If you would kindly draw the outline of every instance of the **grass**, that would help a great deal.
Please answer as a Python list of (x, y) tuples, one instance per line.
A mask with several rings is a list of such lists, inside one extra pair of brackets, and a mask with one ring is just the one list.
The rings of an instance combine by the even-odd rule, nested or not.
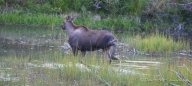
[(105, 0), (101, 1), (100, 6), (102, 6), (101, 9), (95, 9), (97, 8), (92, 5), (95, 4), (95, 1), (86, 0), (82, 1), (76, 0), (64, 0), (56, 1), (58, 0), (47, 1), (43, 1), (33, 0), (35, 1), (27, 0), (24, 1), (22, 0), (13, 1), (9, 0), (0, 0), (0, 4), (2, 8), (5, 7), (9, 7), (11, 6), (13, 8), (25, 10), (29, 10), (33, 12), (34, 13), (40, 13), (38, 12), (45, 13), (59, 13), (66, 12), (75, 11), (79, 12), (83, 10), (81, 8), (83, 7), (89, 11), (91, 10), (91, 12), (98, 12), (110, 14), (114, 14), (118, 13), (127, 14), (131, 13), (135, 14), (139, 14), (143, 11), (141, 11), (145, 6), (147, 4), (145, 2), (148, 2), (151, 0), (144, 1), (145, 0), (139, 0), (135, 2), (134, 0), (127, 1), (125, 0), (117, 1), (119, 0), (110, 0), (112, 1)]
[(147, 35), (133, 34), (135, 33), (131, 33), (136, 36), (132, 37), (131, 35), (129, 39), (129, 37), (125, 39), (126, 38), (122, 38), (121, 41), (126, 43), (130, 45), (130, 47), (133, 47), (140, 51), (152, 54), (159, 53), (166, 53), (177, 52), (181, 50), (189, 50), (190, 46), (189, 44), (189, 40), (184, 39), (180, 39), (177, 41), (174, 40), (172, 36), (167, 36), (164, 34), (158, 33), (160, 32), (154, 32), (156, 33), (152, 33)]
[(10, 24), (17, 24), (32, 25), (46, 25), (50, 26), (61, 25), (62, 21), (63, 21), (63, 17), (61, 16), (56, 15), (52, 14), (53, 15), (40, 14), (42, 13), (38, 14), (22, 13), (17, 12), (11, 13), (6, 12), (8, 13), (4, 13), (0, 15), (1, 23)]
[[(72, 85), (94, 86), (113, 85), (118, 86), (116, 85), (123, 86), (141, 86), (155, 85), (160, 86), (172, 83), (179, 85), (185, 86), (187, 85), (184, 81), (180, 80), (177, 76), (177, 73), (180, 73), (190, 81), (192, 81), (192, 76), (191, 72), (192, 70), (191, 65), (191, 61), (187, 59), (189, 58), (179, 59), (171, 59), (173, 60), (165, 59), (161, 59), (157, 61), (162, 62), (162, 63), (155, 66), (150, 66), (146, 69), (133, 69), (131, 70), (136, 70), (146, 75), (134, 74), (126, 74), (114, 71), (115, 68), (121, 68), (126, 70), (128, 67), (124, 66), (120, 66), (114, 67), (112, 63), (112, 65), (108, 65), (107, 63), (103, 63), (101, 59), (96, 59), (96, 57), (87, 56), (83, 59), (87, 65), (84, 65), (80, 67), (77, 66), (79, 63), (78, 57), (74, 57), (70, 54), (68, 55), (64, 55), (63, 56), (61, 52), (54, 51), (52, 54), (49, 52), (41, 57), (39, 57), (43, 55), (39, 55), (33, 56), (35, 55), (23, 56), (9, 55), (6, 57), (1, 58), (1, 62), (3, 62), (3, 64), (1, 64), (1, 70), (4, 69), (4, 77), (6, 77), (8, 73), (9, 75), (10, 73), (11, 81), (7, 81), (7, 82), (0, 79), (1, 84), (0, 85), (45, 85), (49, 86)], [(53, 69), (50, 65), (53, 63), (62, 64), (63, 66), (58, 67), (58, 65), (55, 65)], [(92, 71), (85, 71), (87, 70), (82, 68), (86, 67), (90, 69)], [(49, 62), (49, 66), (44, 65)], [(14, 77), (18, 79), (19, 80), (14, 80)], [(34, 65), (30, 66), (29, 63)], [(8, 69), (6, 71), (6, 68), (10, 68)], [(94, 66), (98, 66), (99, 67), (94, 67)], [(33, 60), (28, 60), (31, 59)]]
[[(150, 66), (146, 69), (132, 69), (128, 66), (117, 66), (109, 65), (105, 61), (103, 64), (103, 58), (102, 56), (98, 58), (93, 55), (89, 55), (84, 58), (85, 63), (86, 63), (85, 67), (87, 67), (91, 70), (90, 72), (81, 70), (78, 66), (80, 57), (73, 57), (72, 54), (64, 55), (57, 50), (49, 51), (45, 49), (43, 53), (37, 54), (32, 52), (27, 55), (18, 55), (10, 53), (11, 55), (4, 56), (0, 56), (0, 75), (8, 79), (12, 79), (7, 81), (1, 78), (0, 79), (0, 85), (4, 86), (8, 85), (9, 86), (33, 85), (34, 86), (68, 86), (72, 85), (87, 86), (102, 86), (106, 85), (123, 86), (147, 86), (152, 85), (163, 86), (172, 83), (184, 86), (188, 85), (184, 81), (180, 80), (177, 76), (179, 72), (190, 81), (192, 81), (192, 66), (191, 62), (189, 58), (179, 59), (174, 59), (167, 57), (157, 60), (163, 64), (155, 66)], [(37, 2), (40, 0), (26, 0), (26, 4), (24, 1), (21, 1), (25, 7), (28, 11), (19, 10), (15, 10), (12, 12), (1, 11), (4, 9), (0, 9), (1, 13), (0, 18), (0, 22), (6, 24), (14, 24), (35, 25), (60, 26), (66, 15), (59, 15), (56, 13), (64, 13), (68, 11), (81, 11), (84, 4), (86, 11), (90, 11), (90, 8), (94, 9), (92, 5), (93, 4), (86, 0), (86, 3), (82, 4), (83, 0), (73, 0), (73, 2), (70, 0), (52, 0), (52, 6), (48, 3), (44, 4)], [(128, 0), (132, 3), (123, 2), (125, 3), (115, 3), (116, 0), (111, 0), (109, 5), (103, 4), (108, 7), (101, 10), (96, 10), (96, 13), (103, 14), (107, 15), (112, 13), (116, 18), (110, 17), (109, 18), (105, 17), (102, 20), (93, 20), (91, 15), (82, 15), (80, 14), (74, 22), (76, 24), (82, 24), (93, 29), (100, 29), (104, 28), (117, 29), (139, 29), (140, 24), (135, 19), (132, 15), (136, 15), (140, 17), (142, 13), (145, 4), (143, 4), (144, 0)], [(189, 48), (189, 44), (184, 41), (180, 40), (177, 42), (173, 41), (173, 37), (166, 37), (163, 35), (159, 35), (159, 33), (155, 33), (148, 36), (142, 37), (138, 35), (135, 39), (131, 39), (127, 43), (139, 50), (151, 53), (158, 52), (169, 52), (176, 51)], [(154, 11), (160, 12), (164, 11), (160, 8), (167, 6), (163, 0), (150, 0), (153, 1), (151, 9), (147, 10), (146, 14), (158, 14)], [(148, 75), (136, 75), (120, 73), (115, 71), (116, 68), (124, 69), (128, 69), (134, 70)], [(141, 22), (141, 26), (142, 26), (146, 29), (153, 29), (153, 24), (148, 21), (144, 22)], [(116, 12), (117, 15), (126, 14), (130, 14), (132, 17), (123, 17), (125, 16), (116, 17)], [(40, 33), (38, 35), (45, 34), (47, 30), (43, 31), (35, 31)], [(1, 4), (5, 2), (5, 0), (0, 0)], [(21, 4), (14, 4), (22, 8)], [(178, 11), (174, 11), (171, 13), (178, 12), (182, 12), (179, 10)], [(64, 66), (62, 67), (56, 64), (61, 64)], [(25, 31), (20, 32), (21, 36)], [(34, 6), (34, 2), (39, 4)], [(116, 6), (119, 4), (126, 4), (124, 5)], [(126, 34), (124, 38), (128, 39)], [(121, 7), (119, 8), (112, 9), (115, 7)], [(52, 64), (55, 68), (50, 67)], [(19, 2), (19, 0), (15, 0), (15, 2)], [(165, 14), (169, 14), (169, 12), (165, 12)], [(65, 3), (71, 3), (70, 5)], [(101, 15), (102, 19), (104, 15)], [(30, 62), (33, 65), (29, 65)], [(139, 66), (139, 63), (135, 64)], [(102, 0), (105, 1), (110, 1), (108, 0)], [(93, 67), (98, 66), (99, 68)], [(157, 24), (159, 23), (157, 20)], [(52, 31), (48, 30), (52, 33)], [(55, 65), (52, 63), (56, 63)]]
[[(185, 30), (190, 29), (191, 25), (189, 24), (191, 19), (191, 14), (190, 9), (178, 5), (172, 5), (168, 3), (175, 3), (182, 4), (189, 3), (189, 1), (183, 1), (175, 0), (177, 1), (165, 0), (128, 0), (130, 1), (124, 0), (102, 0), (100, 5), (98, 5), (102, 8), (98, 9), (92, 5), (96, 2), (88, 0), (81, 1), (77, 0), (59, 0), (61, 1), (55, 0), (45, 0), (41, 1), (37, 0), (31, 1), (33, 0), (18, 0), (14, 1), (8, 0), (0, 0), (0, 14), (1, 12), (0, 19), (0, 23), (9, 24), (14, 24), (37, 25), (48, 25), (52, 26), (55, 25), (57, 26), (61, 24), (63, 20), (64, 16), (60, 16), (60, 14), (68, 14), (71, 12), (76, 12), (80, 14), (80, 17), (84, 16), (84, 18), (78, 18), (81, 20), (78, 20), (78, 24), (83, 24), (90, 27), (91, 28), (97, 29), (104, 28), (122, 30), (120, 29), (127, 30), (133, 29), (136, 30), (151, 30), (155, 28), (161, 27), (161, 29), (165, 29), (170, 28), (170, 24), (172, 29), (176, 28), (177, 26), (176, 22), (182, 23), (185, 22)], [(100, 21), (93, 21), (93, 15), (100, 15), (102, 20)], [(175, 20), (175, 22), (174, 22), (170, 20)], [(90, 13), (93, 14), (90, 16)], [(97, 1), (99, 0), (94, 0)]]
[(162, 53), (165, 52), (163, 53), (167, 52), (166, 53), (182, 50), (188, 50), (190, 48), (189, 41), (187, 40), (180, 39), (177, 41), (174, 40), (173, 37), (169, 36), (165, 36), (164, 34), (161, 34), (157, 32), (155, 33), (153, 33), (146, 36), (136, 35), (134, 39), (130, 39), (128, 42), (128, 45), (129, 43), (131, 47), (132, 46), (136, 48), (136, 49), (140, 51), (144, 51), (148, 53)]
[[(51, 14), (49, 15), (40, 13), (38, 14), (25, 13), (14, 11), (16, 12), (6, 12), (0, 15), (0, 23), (7, 24), (15, 24), (32, 25), (36, 25), (53, 26), (60, 26), (65, 19), (67, 15), (63, 15)], [(123, 29), (127, 29), (131, 28), (138, 29), (139, 27), (139, 26), (134, 18), (125, 18), (118, 16), (120, 17), (114, 18), (109, 18), (100, 20), (96, 20), (94, 19), (92, 14), (89, 14), (91, 15), (85, 17), (82, 15), (77, 16), (76, 20), (74, 22), (75, 24), (79, 24), (84, 25), (90, 28), (91, 29), (100, 29), (107, 28), (112, 30), (113, 29), (119, 28)]]
[[(0, 56), (0, 72), (1, 70), (0, 79), (0, 85), (4, 86), (9, 85), (13, 86), (17, 85), (22, 86), (20, 85), (49, 86), (67, 86), (71, 85), (90, 86), (103, 86), (107, 85), (122, 86), (144, 86), (155, 85), (159, 86), (171, 84), (175, 84), (183, 86), (187, 86), (186, 82), (179, 79), (178, 75), (186, 77), (190, 81), (192, 81), (192, 72), (191, 74), (192, 68), (191, 59), (187, 57), (180, 57), (176, 58), (166, 57), (155, 58), (151, 57), (147, 57), (144, 61), (154, 61), (161, 62), (156, 64), (144, 63), (133, 63), (125, 62), (128, 60), (122, 60), (122, 64), (118, 61), (113, 61), (111, 65), (108, 64), (103, 56), (95, 54), (96, 53), (87, 54), (85, 58), (83, 58), (84, 64), (80, 64), (81, 56), (73, 57), (72, 53), (68, 54), (63, 54), (63, 52), (59, 51), (57, 47), (50, 49), (49, 44), (46, 49), (44, 46), (32, 50), (30, 49), (25, 51), (25, 54), (21, 53), (14, 52), (14, 49), (11, 48), (11, 52)], [(48, 34), (54, 34), (53, 37), (57, 34), (65, 35), (59, 30), (55, 32), (52, 32), (52, 29), (46, 30), (39, 29), (37, 28), (29, 29), (29, 27), (23, 28), (19, 28), (20, 30), (14, 28), (12, 33), (13, 37), (17, 37), (20, 38), (24, 41), (28, 41), (28, 35), (34, 40), (41, 38), (41, 41), (47, 41), (41, 36), (44, 34), (51, 38)], [(159, 35), (159, 33), (155, 33), (149, 35), (142, 38), (138, 36), (136, 37), (136, 41), (140, 41), (150, 39), (150, 37), (157, 37), (152, 40), (162, 39), (168, 41), (173, 40), (171, 37), (166, 40), (164, 35)], [(1, 27), (4, 28), (0, 34), (11, 32), (5, 27)], [(122, 40), (127, 41), (129, 36), (127, 34), (124, 36), (122, 36)], [(136, 56), (133, 61), (143, 61), (142, 58), (138, 58)], [(147, 69), (140, 69), (136, 66), (147, 66)], [(132, 71), (137, 74), (124, 73), (124, 71)], [(63, 44), (60, 40), (58, 43), (59, 46)], [(50, 41), (57, 41), (55, 38)], [(12, 35), (7, 37), (12, 38)], [(33, 38), (33, 36), (38, 36), (36, 37)], [(21, 36), (25, 36), (24, 38)], [(43, 42), (39, 42), (43, 44)], [(19, 47), (22, 48), (22, 46)]]

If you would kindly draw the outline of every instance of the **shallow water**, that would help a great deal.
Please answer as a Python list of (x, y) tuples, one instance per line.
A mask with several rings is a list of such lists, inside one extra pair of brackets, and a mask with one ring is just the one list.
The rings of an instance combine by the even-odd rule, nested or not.
[[(64, 56), (62, 57), (65, 58), (65, 55), (72, 55), (67, 42), (67, 37), (66, 32), (62, 30), (58, 27), (47, 27), (25, 26), (9, 26), (1, 25), (0, 28), (0, 82), (17, 82), (23, 78), (19, 77), (17, 71), (11, 71), (15, 68), (19, 68), (27, 72), (27, 73), (31, 73), (30, 69), (35, 68), (42, 68), (57, 69), (65, 67), (67, 65), (72, 65), (70, 61), (69, 63), (62, 64), (58, 62), (54, 62), (56, 61), (54, 57), (48, 57), (51, 56), (56, 52), (60, 52), (58, 53)], [(183, 56), (177, 53), (171, 54), (173, 55), (154, 56), (143, 54), (137, 54), (133, 52), (123, 51), (119, 51), (122, 49), (119, 49), (118, 54), (118, 55), (121, 60), (112, 62), (112, 70), (118, 73), (125, 74), (137, 74), (146, 75), (148, 74), (144, 74), (139, 70), (146, 70), (150, 68), (158, 69), (161, 66), (174, 63), (174, 61), (178, 61), (178, 59), (181, 59), (180, 65), (183, 65), (182, 60), (183, 58), (187, 58), (190, 56)], [(80, 70), (85, 71), (92, 71), (88, 67), (80, 63), (75, 64)], [(88, 53), (88, 56), (92, 56), (95, 53), (100, 55), (102, 51), (99, 51), (95, 52)], [(20, 64), (19, 61), (26, 61), (24, 64)], [(99, 68), (96, 64), (91, 66), (94, 66), (92, 67)], [(30, 56), (34, 56), (31, 59)], [(166, 61), (164, 60), (166, 57)], [(27, 58), (27, 61), (25, 59)]]

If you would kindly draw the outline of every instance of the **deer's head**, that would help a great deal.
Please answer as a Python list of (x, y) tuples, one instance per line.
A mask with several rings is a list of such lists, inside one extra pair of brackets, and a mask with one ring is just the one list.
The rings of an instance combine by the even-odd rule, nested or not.
[(66, 30), (66, 26), (69, 24), (73, 24), (73, 19), (74, 21), (75, 17), (67, 16), (65, 20), (63, 22), (61, 26), (62, 29), (65, 30)]

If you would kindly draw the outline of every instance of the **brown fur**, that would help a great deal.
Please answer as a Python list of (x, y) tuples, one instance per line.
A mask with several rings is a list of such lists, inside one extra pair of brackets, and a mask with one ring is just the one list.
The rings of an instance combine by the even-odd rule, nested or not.
[(86, 26), (80, 25), (75, 25), (74, 23), (74, 28), (77, 29), (77, 28), (82, 27), (88, 30), (89, 30)]
[[(110, 32), (106, 30), (91, 30), (86, 27), (82, 25), (76, 25), (71, 22), (75, 19), (69, 16), (68, 16), (64, 22), (63, 23), (62, 28), (63, 30), (67, 30), (68, 36), (69, 34), (69, 39), (68, 41), (72, 49), (74, 55), (77, 55), (79, 49), (81, 51), (83, 56), (85, 55), (86, 51), (95, 51), (93, 50), (103, 49), (104, 53), (105, 52), (107, 60), (111, 63), (111, 59), (118, 59), (114, 57), (116, 49), (117, 44), (117, 40), (114, 40), (114, 35)], [(114, 47), (113, 50), (112, 54), (111, 55), (109, 50), (112, 45)]]

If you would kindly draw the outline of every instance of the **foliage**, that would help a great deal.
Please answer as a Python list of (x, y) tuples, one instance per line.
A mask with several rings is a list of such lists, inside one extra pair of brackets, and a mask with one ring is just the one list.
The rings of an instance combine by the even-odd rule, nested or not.
[[(64, 12), (77, 11), (77, 12), (81, 11), (81, 8), (84, 7), (89, 11), (96, 12), (100, 11), (107, 14), (117, 14), (117, 13), (122, 15), (122, 14), (141, 15), (143, 12), (147, 14), (154, 14), (159, 12), (178, 13), (182, 13), (181, 10), (185, 10), (186, 9), (181, 9), (182, 7), (180, 6), (176, 7), (176, 5), (170, 3), (179, 3), (184, 4), (189, 2), (189, 1), (171, 0), (93, 0), (95, 1), (89, 0), (48, 0), (13, 0), (15, 1), (9, 0), (1, 0), (0, 3), (3, 7), (4, 6), (8, 5), (8, 7), (13, 7), (15, 8), (22, 7), (30, 11), (38, 12), (55, 13), (60, 13)], [(94, 2), (98, 2), (100, 1), (100, 2), (99, 6), (102, 8), (98, 9), (92, 5), (96, 3)]]
[[(85, 24), (89, 26), (94, 25), (96, 25), (95, 24), (89, 23), (90, 19), (86, 18), (89, 14), (93, 15), (98, 14), (101, 16), (101, 19), (108, 19), (106, 20), (101, 20), (104, 21), (108, 21), (107, 23), (101, 22), (106, 25), (107, 29), (108, 27), (112, 29), (137, 29), (152, 30), (152, 28), (157, 28), (162, 27), (159, 29), (166, 29), (171, 27), (173, 30), (179, 24), (183, 24), (184, 28), (186, 29), (190, 29), (192, 20), (192, 11), (190, 10), (192, 7), (189, 0), (181, 0), (183, 1), (177, 0), (13, 0), (15, 1), (9, 0), (0, 0), (0, 11), (3, 17), (5, 15), (9, 16), (7, 13), (17, 12), (15, 16), (18, 16), (18, 14), (22, 16), (30, 14), (30, 15), (35, 16), (39, 15), (43, 17), (42, 15), (48, 16), (46, 18), (50, 15), (56, 15), (57, 17), (53, 19), (58, 19), (57, 22), (62, 20), (57, 18), (59, 15), (68, 14), (74, 11), (80, 14), (81, 15), (79, 16), (84, 18), (83, 20), (88, 22), (83, 22), (80, 24)], [(21, 24), (21, 21), (12, 19), (12, 20), (6, 17), (7, 21), (6, 19), (1, 17), (0, 22), (2, 23), (6, 23)], [(44, 23), (49, 21), (45, 20), (47, 19), (40, 21), (42, 20), (36, 21), (38, 22), (45, 22), (40, 24), (40, 23), (37, 25), (42, 25), (46, 24), (50, 25), (50, 23)], [(92, 4), (95, 4), (95, 2), (100, 2), (99, 6), (102, 8), (97, 8)], [(96, 21), (94, 22), (100, 26), (104, 26), (99, 23), (97, 23), (101, 21)], [(28, 17), (23, 17), (26, 18), (24, 22), (28, 20)], [(33, 24), (31, 23), (23, 23), (26, 24)], [(106, 28), (104, 27), (98, 27), (101, 28)], [(36, 22), (32, 23), (36, 24)], [(88, 19), (88, 21), (86, 20), (85, 19)]]

